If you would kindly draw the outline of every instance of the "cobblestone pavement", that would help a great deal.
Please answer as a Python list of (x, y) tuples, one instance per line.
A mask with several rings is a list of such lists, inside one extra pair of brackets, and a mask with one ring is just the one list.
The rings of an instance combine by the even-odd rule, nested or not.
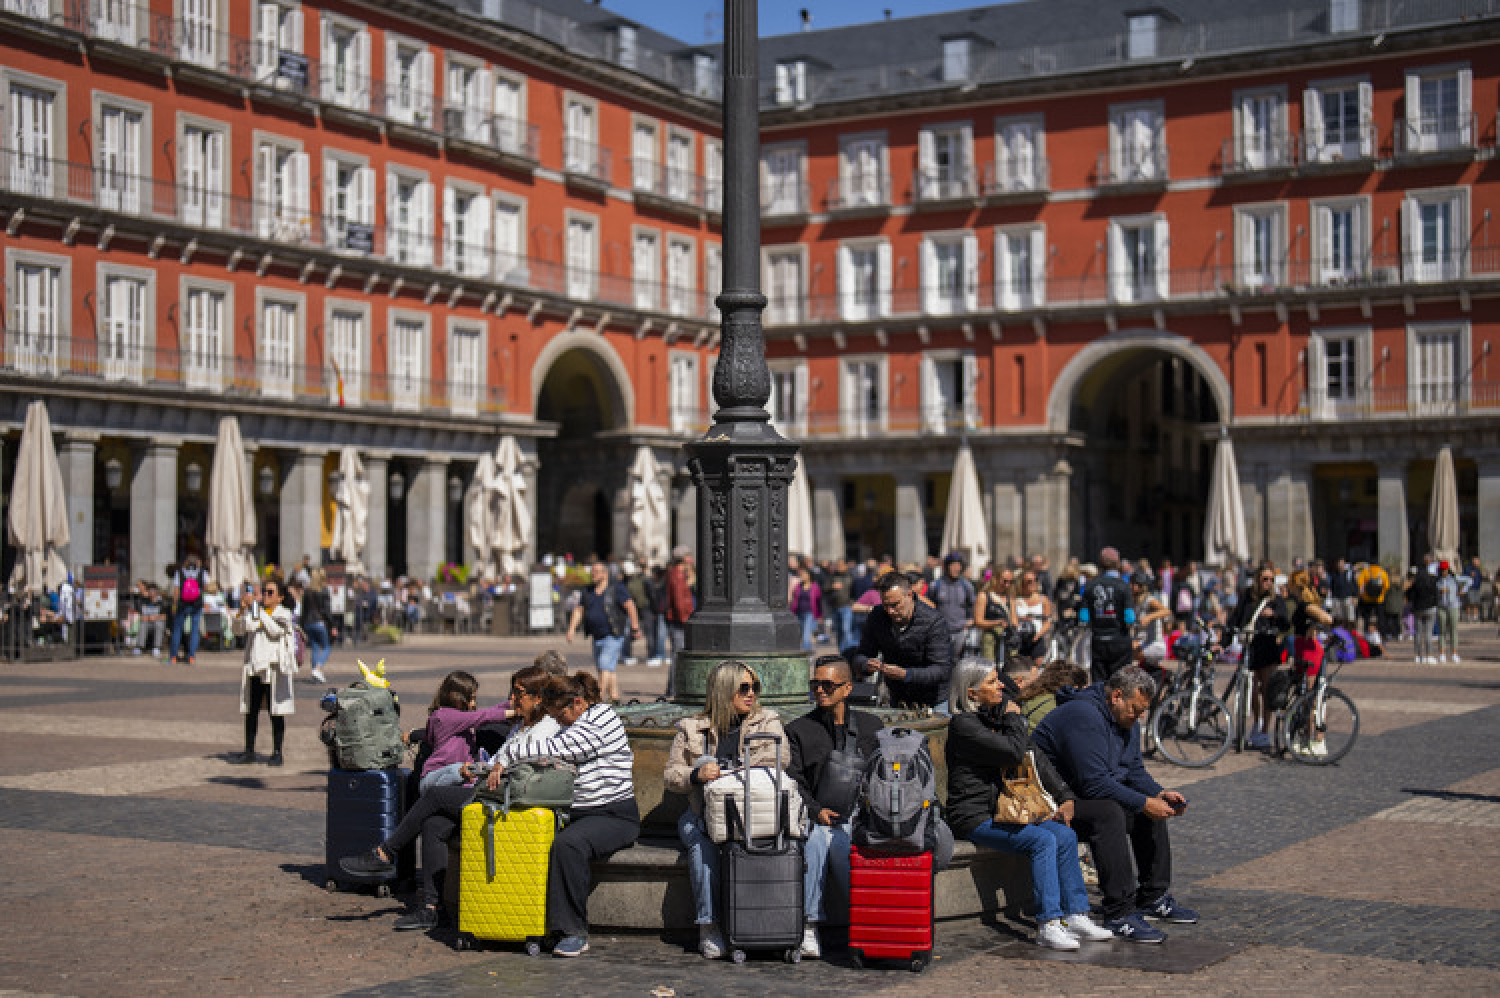
[[(800, 995), (1141, 991), (1185, 987), (1206, 994), (1500, 992), (1500, 894), (1495, 889), (1500, 847), (1500, 642), (1487, 625), (1466, 628), (1464, 664), (1416, 668), (1402, 645), (1383, 661), (1350, 665), (1337, 680), (1361, 708), (1361, 741), (1340, 765), (1321, 769), (1232, 752), (1207, 772), (1160, 767), (1158, 777), (1185, 790), (1192, 807), (1173, 827), (1176, 894), (1205, 914), (1201, 926), (1174, 926), (1164, 947), (1099, 946), (1068, 959), (1036, 949), (1024, 924), (959, 922), (939, 926), (937, 960), (920, 978), (900, 969), (855, 970), (834, 946), (826, 960), (794, 967), (755, 958), (742, 967), (705, 963), (680, 943), (645, 935), (596, 933), (591, 954), (578, 961), (534, 959), (503, 948), (456, 952), (449, 935), (395, 934), (389, 928), (400, 902), (321, 889), (326, 755), (316, 740), (315, 687), (303, 686), (288, 732), (286, 768), (230, 767), (223, 757), (239, 748), (238, 661), (232, 654), (205, 654), (193, 669), (139, 657), (0, 667), (0, 899), (7, 916), (0, 947), (0, 994), (101, 995), (504, 993), (514, 995)], [(557, 638), (419, 637), (384, 653), (408, 709), (419, 711), (445, 671), (463, 667), (480, 677), (482, 702), (506, 691), (505, 676)], [(662, 691), (666, 670), (634, 666), (621, 671), (626, 696), (650, 699)], [(354, 652), (340, 649), (327, 671), (337, 683), (354, 678)], [(588, 664), (580, 643), (566, 648), (576, 666)], [(263, 721), (259, 749), (269, 751), (269, 725)]]

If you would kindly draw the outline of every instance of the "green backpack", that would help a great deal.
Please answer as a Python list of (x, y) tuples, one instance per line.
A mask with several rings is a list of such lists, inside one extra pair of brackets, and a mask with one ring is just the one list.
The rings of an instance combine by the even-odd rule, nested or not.
[(361, 682), (355, 682), (337, 694), (338, 705), (334, 721), (333, 745), (339, 768), (347, 770), (373, 770), (396, 766), (401, 762), (405, 750), (399, 725), (399, 708), (392, 693), (387, 689), (372, 688)]

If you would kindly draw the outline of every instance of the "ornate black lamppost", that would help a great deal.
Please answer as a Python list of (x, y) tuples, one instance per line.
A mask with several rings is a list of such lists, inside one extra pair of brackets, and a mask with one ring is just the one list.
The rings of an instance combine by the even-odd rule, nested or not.
[(800, 650), (800, 628), (788, 608), (787, 557), (787, 497), (798, 446), (780, 436), (769, 423), (770, 378), (760, 317), (767, 303), (759, 287), (760, 231), (758, 105), (758, 24), (756, 0), (726, 0), (723, 66), (724, 178), (724, 289), (716, 300), (721, 313), (721, 351), (713, 377), (714, 422), (703, 438), (686, 446), (698, 501), (699, 607), (686, 626), (686, 651), (677, 656), (675, 689), (680, 703), (702, 703), (707, 672), (725, 657), (739, 658), (754, 666), (764, 682), (763, 701), (788, 706), (806, 703), (807, 658)]

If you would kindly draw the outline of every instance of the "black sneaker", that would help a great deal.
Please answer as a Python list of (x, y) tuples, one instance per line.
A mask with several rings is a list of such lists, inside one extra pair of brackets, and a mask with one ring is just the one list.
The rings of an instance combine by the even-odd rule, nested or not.
[(284, 765), (284, 759), (282, 753), (279, 751), (274, 751), (268, 760), (267, 765), (273, 767), (280, 767)]
[(246, 765), (254, 763), (256, 760), (255, 752), (251, 751), (244, 752), (230, 755), (227, 760), (231, 765)]
[(1169, 894), (1165, 894), (1155, 902), (1141, 908), (1139, 913), (1149, 920), (1183, 924), (1196, 924), (1199, 920), (1199, 913), (1181, 905)]
[[(437, 927), (440, 921), (439, 910), (435, 907), (422, 905), (404, 914), (396, 920), (393, 927), (397, 931), (431, 930)], [(345, 864), (342, 860), (341, 866)]]
[(394, 864), (381, 857), (380, 853), (374, 848), (365, 853), (350, 857), (345, 857), (339, 860), (340, 868), (347, 873), (356, 876), (384, 876), (394, 874), (396, 870)]

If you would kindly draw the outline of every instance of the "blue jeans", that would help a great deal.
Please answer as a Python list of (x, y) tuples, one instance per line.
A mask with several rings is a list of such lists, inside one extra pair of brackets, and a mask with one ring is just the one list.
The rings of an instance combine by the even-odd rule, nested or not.
[(849, 887), (850, 822), (841, 825), (829, 826), (813, 823), (804, 847), (805, 864), (804, 877), (804, 908), (806, 922), (821, 922), (824, 918), (823, 898), (825, 882), (825, 872), (833, 878), (837, 889), (847, 894)]
[(810, 651), (814, 650), (817, 625), (817, 618), (810, 612), (798, 613), (801, 626), (801, 646), (803, 651)]
[(835, 632), (836, 650), (840, 652), (857, 643), (854, 633), (852, 608), (848, 605), (834, 610), (833, 617), (835, 624)]
[(985, 821), (968, 836), (978, 846), (994, 850), (1027, 855), (1030, 860), (1033, 888), (1033, 904), (1038, 925), (1073, 914), (1087, 914), (1090, 908), (1077, 854), (1077, 836), (1069, 826), (1054, 821), (1022, 826)]
[(309, 656), (312, 669), (320, 669), (329, 660), (331, 653), (331, 641), (326, 623), (318, 621), (305, 628), (309, 650)]
[(608, 636), (593, 639), (593, 656), (596, 667), (603, 672), (615, 672), (624, 648), (625, 640), (624, 636)]
[(690, 881), (695, 905), (695, 923), (701, 925), (716, 923), (714, 895), (718, 877), (719, 848), (710, 840), (701, 817), (688, 808), (678, 819), (678, 835), (686, 851)]
[(170, 653), (172, 658), (177, 658), (181, 650), (184, 626), (184, 621), (188, 622), (188, 631), (187, 654), (189, 658), (195, 658), (199, 647), (202, 616), (202, 605), (193, 606), (182, 606), (173, 618), (170, 642)]

